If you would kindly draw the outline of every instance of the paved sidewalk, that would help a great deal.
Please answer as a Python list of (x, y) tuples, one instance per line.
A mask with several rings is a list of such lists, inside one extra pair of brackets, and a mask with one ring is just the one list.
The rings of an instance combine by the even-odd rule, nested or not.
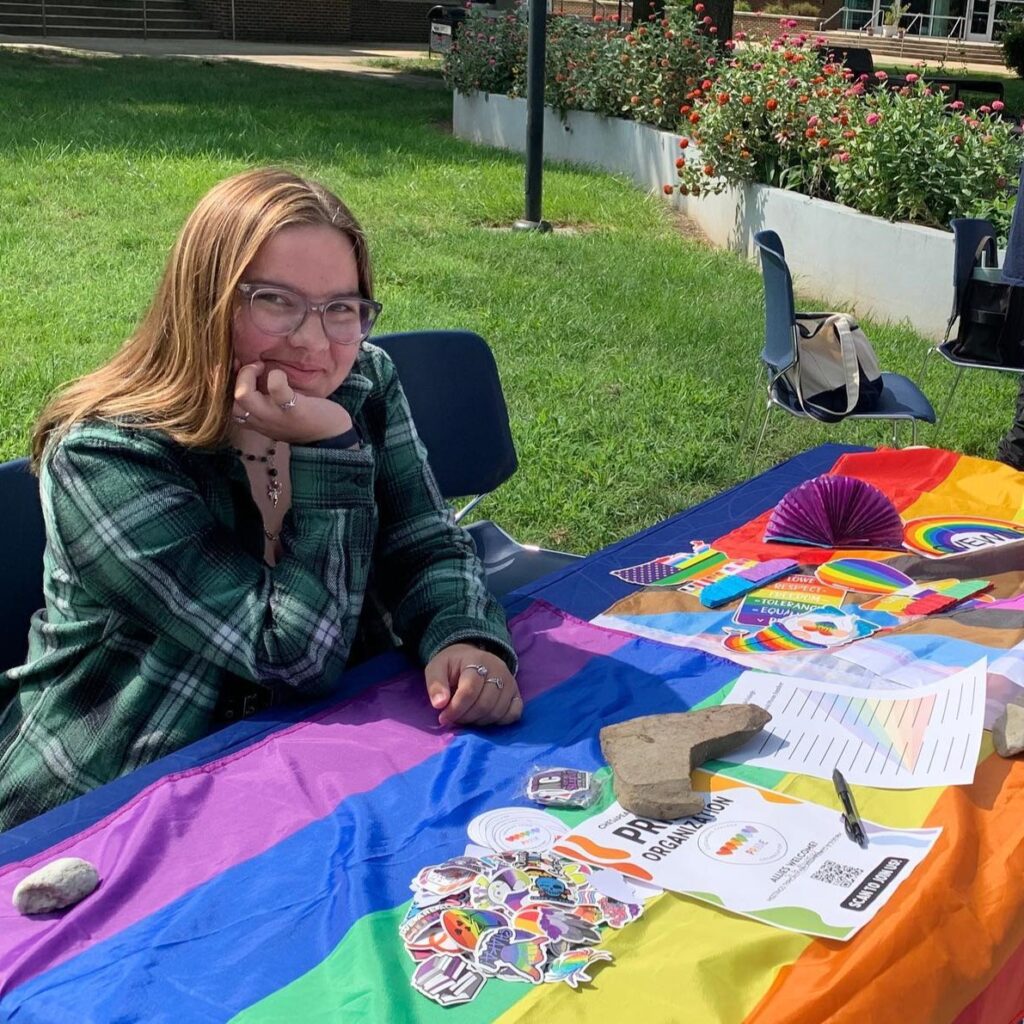
[[(17, 36), (0, 34), (0, 49), (31, 50), (41, 52), (106, 56), (146, 56), (191, 58), (209, 60), (239, 60), (302, 69), (352, 73), (380, 79), (400, 78), (430, 87), (444, 87), (440, 80), (395, 69), (375, 67), (365, 62), (380, 58), (427, 58), (426, 44), (367, 44), (323, 45), (304, 43), (271, 43), (209, 39), (166, 39)], [(439, 68), (442, 59), (434, 56)]]

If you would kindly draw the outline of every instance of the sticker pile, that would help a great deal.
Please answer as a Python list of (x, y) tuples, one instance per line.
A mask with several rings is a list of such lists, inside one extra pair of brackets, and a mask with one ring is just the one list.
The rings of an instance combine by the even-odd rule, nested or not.
[(643, 905), (609, 898), (591, 884), (592, 868), (550, 852), (512, 850), (478, 857), (462, 856), (422, 869), (409, 887), (415, 892), (411, 906), (398, 931), (416, 965), (411, 985), (444, 1007), (474, 1000), (489, 979), (532, 984), (564, 982), (574, 988), (592, 980), (587, 972), (595, 963), (613, 960), (609, 951), (594, 948), (600, 941), (602, 923), (618, 929), (642, 916)]

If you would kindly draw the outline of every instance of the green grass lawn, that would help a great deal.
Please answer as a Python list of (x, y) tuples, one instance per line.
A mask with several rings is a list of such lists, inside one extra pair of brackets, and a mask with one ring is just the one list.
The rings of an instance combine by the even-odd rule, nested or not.
[(442, 55), (433, 57), (411, 58), (388, 57), (367, 59), (363, 62), (368, 66), (414, 74), (423, 77), (443, 78), (444, 59)]
[[(0, 458), (24, 454), (34, 416), (51, 389), (107, 359), (142, 314), (181, 222), (201, 194), (220, 178), (255, 164), (286, 164), (323, 179), (350, 204), (368, 228), (384, 310), (379, 330), (468, 327), (489, 339), (501, 370), (521, 464), (517, 475), (481, 507), (522, 539), (586, 552), (656, 521), (748, 476), (751, 443), (740, 436), (762, 332), (760, 276), (753, 265), (687, 238), (663, 203), (606, 174), (552, 166), (545, 175), (544, 211), (549, 220), (576, 230), (545, 236), (498, 231), (522, 212), (522, 163), (519, 157), (466, 145), (450, 135), (450, 98), (447, 93), (345, 76), (242, 64), (106, 59), (54, 63), (36, 56), (0, 52), (0, 211)], [(961, 389), (960, 414), (943, 440), (966, 451), (989, 455), (1010, 419), (1015, 384), (1007, 378), (975, 373)], [(887, 437), (884, 426), (813, 426), (776, 414), (759, 468), (827, 439), (877, 443)], [(885, 366), (917, 374), (925, 344), (910, 328), (867, 325)], [(950, 374), (934, 366), (926, 388), (934, 399), (945, 393)], [(467, 391), (464, 407), (451, 413), (473, 419), (473, 394)], [(800, 237), (784, 230), (788, 249), (799, 249)]]

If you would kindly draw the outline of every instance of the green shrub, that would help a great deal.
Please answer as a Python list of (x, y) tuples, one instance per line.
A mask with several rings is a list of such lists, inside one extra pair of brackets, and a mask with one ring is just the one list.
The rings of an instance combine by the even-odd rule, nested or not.
[(470, 8), (460, 27), (446, 56), (443, 72), (446, 82), (454, 89), (468, 93), (477, 91), (507, 94), (513, 89), (517, 80), (524, 73), (527, 51), (526, 25), (518, 10), (498, 17), (490, 17), (484, 7)]
[(818, 5), (808, 0), (800, 0), (800, 2), (790, 3), (787, 8), (787, 13), (795, 16), (820, 17), (821, 11)]
[(1017, 22), (1005, 30), (1001, 40), (1004, 58), (1004, 63), (1016, 73), (1018, 77), (1024, 78), (1024, 24)]
[[(633, 28), (619, 25), (617, 16), (585, 18), (555, 14), (549, 17), (546, 45), (546, 103), (563, 112), (574, 109), (638, 120), (661, 127), (674, 127), (688, 91), (718, 60), (714, 37), (716, 29), (699, 1), (693, 8), (667, 3), (663, 17)], [(525, 25), (520, 8), (500, 18), (489, 18), (480, 8), (471, 8), (445, 63), (445, 78), (459, 92), (489, 91), (521, 96), (526, 91), (526, 48)]]
[(894, 91), (881, 87), (869, 90), (842, 67), (822, 62), (803, 36), (788, 40), (784, 36), (772, 47), (748, 45), (694, 101), (698, 122), (690, 133), (700, 150), (685, 148), (679, 173), (681, 191), (697, 194), (720, 191), (731, 183), (760, 182), (843, 203), (865, 213), (945, 228), (953, 217), (987, 216), (1005, 235), (1013, 202), (1003, 186), (1015, 177), (1024, 152), (1008, 121), (995, 116), (1003, 106), (999, 102), (969, 112), (960, 101), (949, 103), (944, 93), (931, 91), (911, 72), (909, 85)]

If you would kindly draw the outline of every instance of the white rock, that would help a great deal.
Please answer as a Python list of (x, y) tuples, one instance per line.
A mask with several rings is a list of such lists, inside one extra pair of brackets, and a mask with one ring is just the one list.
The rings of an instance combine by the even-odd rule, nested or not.
[(22, 879), (15, 889), (12, 898), (13, 905), (22, 914), (39, 914), (67, 908), (81, 901), (96, 889), (100, 880), (98, 872), (94, 865), (84, 859), (68, 857), (54, 860)]
[(1005, 710), (994, 723), (992, 729), (993, 741), (997, 752), (1004, 757), (1010, 757), (1024, 751), (1024, 696), (1019, 696), (1010, 701), (1007, 705)]

